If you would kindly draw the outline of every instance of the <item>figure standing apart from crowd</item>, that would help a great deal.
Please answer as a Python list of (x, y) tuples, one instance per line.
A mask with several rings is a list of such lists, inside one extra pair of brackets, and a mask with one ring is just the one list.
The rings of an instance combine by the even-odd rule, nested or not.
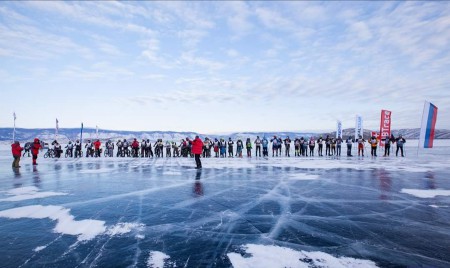
[(401, 157), (404, 157), (404, 143), (406, 143), (406, 140), (402, 137), (401, 133), (398, 138), (396, 140), (397, 147), (396, 152), (396, 156), (398, 156), (399, 149), (401, 152)]
[(22, 153), (23, 148), (20, 146), (20, 142), (18, 141), (16, 141), (12, 144), (11, 145), (12, 153), (14, 160), (12, 164), (12, 168), (20, 168), (20, 164), (19, 166), (20, 160)]
[(199, 137), (197, 135), (192, 143), (192, 153), (194, 156), (196, 164), (196, 169), (201, 169), (202, 167), (200, 157), (202, 153), (203, 146), (203, 142)]

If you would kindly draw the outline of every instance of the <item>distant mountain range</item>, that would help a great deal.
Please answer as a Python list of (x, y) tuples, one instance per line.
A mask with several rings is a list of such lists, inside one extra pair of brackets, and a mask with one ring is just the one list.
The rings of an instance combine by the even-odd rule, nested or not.
[[(238, 138), (244, 139), (249, 138), (252, 140), (258, 136), (274, 137), (274, 135), (284, 137), (289, 136), (292, 140), (296, 137), (309, 137), (313, 136), (317, 137), (321, 136), (326, 137), (326, 135), (335, 136), (335, 132), (324, 133), (320, 132), (237, 132), (224, 135), (204, 134), (192, 132), (155, 131), (131, 131), (109, 130), (99, 130), (98, 138), (95, 129), (91, 128), (87, 128), (83, 130), (83, 140), (92, 139), (108, 140), (129, 139), (137, 138), (138, 140), (147, 139), (154, 142), (158, 139), (173, 141), (178, 141), (187, 137), (192, 138), (199, 134), (202, 138), (206, 137), (213, 138), (226, 138), (230, 137), (234, 140)], [(55, 129), (32, 129), (16, 128), (16, 140), (23, 141), (30, 141), (37, 137), (42, 140), (47, 141), (52, 141), (55, 137)], [(58, 140), (63, 143), (72, 140), (80, 139), (80, 128), (63, 128), (59, 129)], [(408, 129), (391, 130), (395, 137), (401, 134), (407, 139), (418, 139), (420, 134), (420, 128)], [(12, 141), (13, 128), (0, 128), (0, 141)], [(438, 129), (435, 133), (435, 139), (450, 139), (450, 130)], [(354, 136), (354, 128), (343, 129), (343, 137)], [(371, 130), (364, 129), (364, 137), (369, 138)]]

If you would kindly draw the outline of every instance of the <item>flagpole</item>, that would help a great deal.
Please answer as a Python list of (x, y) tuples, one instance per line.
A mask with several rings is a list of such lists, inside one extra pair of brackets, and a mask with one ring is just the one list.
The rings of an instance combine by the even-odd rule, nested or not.
[(83, 123), (81, 123), (81, 129), (80, 140), (80, 144), (84, 143), (83, 142), (83, 138), (82, 140), (83, 134)]
[(55, 134), (55, 140), (57, 140), (58, 132), (58, 120), (56, 117), (56, 121)]
[(14, 111), (13, 116), (14, 120), (13, 135), (13, 144), (15, 141), (15, 135), (16, 121), (16, 115)]

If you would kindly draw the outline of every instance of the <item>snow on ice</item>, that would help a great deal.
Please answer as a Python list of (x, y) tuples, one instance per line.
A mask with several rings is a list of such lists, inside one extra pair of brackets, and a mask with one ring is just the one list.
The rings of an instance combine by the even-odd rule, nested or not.
[(448, 252), (450, 245), (450, 180), (448, 147), (437, 148), (419, 155), (408, 154), (406, 158), (311, 157), (245, 158), (202, 159), (204, 168), (200, 172), (194, 169), (194, 160), (182, 158), (143, 159), (123, 158), (84, 158), (38, 159), (39, 166), (32, 167), (30, 158), (23, 157), (20, 170), (10, 169), (11, 159), (8, 147), (0, 148), (0, 261), (4, 267), (32, 267), (42, 265), (71, 266), (206, 267), (352, 267), (419, 266), (448, 267), (450, 263)]

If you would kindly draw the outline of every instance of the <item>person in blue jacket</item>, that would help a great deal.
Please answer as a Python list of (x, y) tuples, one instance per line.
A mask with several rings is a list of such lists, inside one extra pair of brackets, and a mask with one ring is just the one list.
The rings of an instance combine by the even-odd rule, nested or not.
[(262, 140), (263, 153), (263, 157), (268, 157), (268, 146), (269, 142), (265, 136), (264, 136)]

